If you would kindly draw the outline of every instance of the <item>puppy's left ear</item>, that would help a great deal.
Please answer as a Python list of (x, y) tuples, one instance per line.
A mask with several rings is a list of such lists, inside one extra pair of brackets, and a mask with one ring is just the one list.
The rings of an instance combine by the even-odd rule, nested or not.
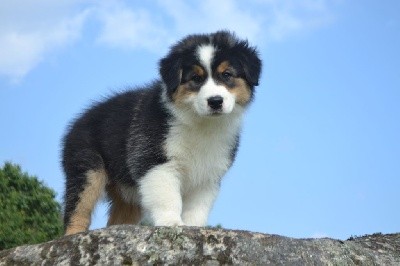
[(251, 47), (248, 47), (246, 42), (246, 47), (245, 51), (241, 53), (239, 60), (241, 64), (247, 81), (250, 86), (256, 86), (259, 84), (259, 80), (261, 72), (262, 63), (258, 55), (258, 53), (256, 49)]
[(167, 57), (163, 58), (160, 62), (160, 68), (159, 68), (162, 79), (166, 85), (168, 90), (169, 94), (172, 94), (176, 89), (179, 85), (181, 81), (181, 76), (182, 74), (181, 69), (182, 59), (176, 54), (169, 54)]

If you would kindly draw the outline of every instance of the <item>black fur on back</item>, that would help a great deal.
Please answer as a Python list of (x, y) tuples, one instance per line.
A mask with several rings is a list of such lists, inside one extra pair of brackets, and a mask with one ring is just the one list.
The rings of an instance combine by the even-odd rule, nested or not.
[(68, 202), (76, 202), (86, 183), (85, 173), (90, 170), (105, 169), (110, 183), (120, 183), (130, 186), (135, 186), (138, 179), (146, 173), (152, 166), (165, 162), (166, 158), (162, 149), (162, 144), (167, 133), (167, 121), (170, 116), (161, 103), (161, 83), (157, 82), (145, 89), (130, 90), (116, 95), (103, 102), (95, 104), (74, 121), (63, 141), (63, 148), (62, 163), (66, 175), (65, 214), (64, 218), (67, 222), (75, 206)]

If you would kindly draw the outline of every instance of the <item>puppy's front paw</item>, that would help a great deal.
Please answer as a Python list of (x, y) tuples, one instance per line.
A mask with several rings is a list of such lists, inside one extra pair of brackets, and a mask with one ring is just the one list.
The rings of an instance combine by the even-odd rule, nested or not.
[(158, 219), (154, 221), (155, 226), (173, 226), (171, 227), (179, 226), (183, 226), (185, 225), (181, 219), (171, 218), (165, 218), (163, 219)]
[(184, 221), (169, 221), (171, 222), (167, 222), (164, 226), (170, 226), (174, 227), (178, 226), (182, 226), (186, 225), (182, 222)]

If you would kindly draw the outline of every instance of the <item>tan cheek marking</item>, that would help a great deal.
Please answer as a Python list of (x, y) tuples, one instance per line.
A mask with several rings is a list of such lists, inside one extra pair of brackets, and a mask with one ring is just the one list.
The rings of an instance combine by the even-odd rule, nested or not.
[(180, 85), (172, 96), (174, 102), (178, 105), (183, 105), (185, 104), (185, 100), (189, 98), (191, 96), (196, 94), (196, 92), (190, 90), (188, 82)]
[(235, 95), (236, 99), (236, 102), (241, 105), (244, 106), (250, 101), (251, 96), (251, 92), (249, 87), (244, 79), (240, 78), (235, 78), (235, 86), (231, 88), (228, 88), (228, 89), (231, 93)]
[[(174, 102), (178, 105), (183, 105), (185, 104), (185, 100), (189, 98), (191, 96), (197, 94), (197, 93), (190, 89), (190, 85), (188, 81), (186, 83), (179, 85), (177, 89), (173, 95), (172, 96)], [(200, 76), (205, 76), (205, 72), (203, 68), (199, 66), (195, 65), (192, 67), (194, 73)], [(182, 78), (182, 70), (180, 74)]]
[(86, 173), (86, 177), (87, 183), (83, 190), (80, 194), (79, 200), (74, 212), (71, 217), (68, 225), (66, 229), (65, 235), (69, 235), (78, 233), (87, 230), (90, 224), (91, 219), (91, 215), (95, 205), (102, 194), (105, 188), (107, 182), (107, 178), (106, 174), (104, 170), (97, 170), (95, 171), (91, 170)]
[(111, 208), (109, 214), (109, 218), (107, 226), (119, 224), (136, 224), (140, 222), (141, 218), (141, 210), (140, 206), (134, 203), (130, 204), (124, 201), (121, 196), (121, 192), (114, 186), (108, 188), (108, 193), (112, 201)]

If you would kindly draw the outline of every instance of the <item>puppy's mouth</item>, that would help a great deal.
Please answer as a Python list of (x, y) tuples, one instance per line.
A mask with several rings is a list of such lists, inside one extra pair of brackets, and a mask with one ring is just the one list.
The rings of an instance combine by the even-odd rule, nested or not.
[(228, 113), (226, 113), (221, 110), (209, 110), (206, 112), (196, 112), (198, 116), (208, 118), (206, 117), (213, 118), (220, 117), (225, 115)]
[(220, 116), (224, 114), (225, 113), (221, 110), (211, 110), (209, 115), (212, 116)]
[(200, 115), (202, 116), (209, 117), (220, 117), (228, 114), (230, 113), (225, 112), (221, 109), (216, 110), (212, 109), (210, 110), (208, 110), (208, 112), (204, 114)]

